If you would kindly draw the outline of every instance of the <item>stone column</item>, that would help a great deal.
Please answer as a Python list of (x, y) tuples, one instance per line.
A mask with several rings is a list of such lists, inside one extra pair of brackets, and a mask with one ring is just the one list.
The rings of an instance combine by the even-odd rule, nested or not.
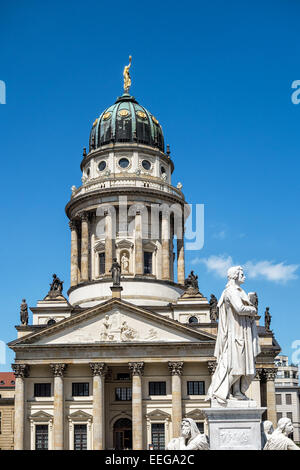
[(129, 362), (129, 368), (132, 372), (132, 430), (133, 446), (133, 450), (143, 450), (143, 435), (142, 402), (142, 377), (144, 369), (144, 362)]
[(113, 252), (113, 247), (112, 226), (112, 219), (111, 214), (109, 210), (104, 211), (105, 219), (105, 275), (111, 277), (111, 275), (110, 270), (112, 266)]
[(88, 223), (88, 212), (84, 212), (80, 215), (81, 219), (81, 282), (85, 282), (88, 281), (88, 257), (89, 259), (88, 250), (88, 238), (89, 234)]
[(177, 238), (177, 282), (180, 284), (184, 285), (185, 277), (185, 265), (184, 244), (184, 226), (182, 229), (182, 234), (179, 234), (179, 238)]
[(69, 222), (69, 226), (71, 230), (71, 287), (77, 285), (78, 283), (78, 236), (76, 223), (73, 219)]
[(105, 375), (107, 371), (107, 367), (105, 363), (90, 363), (90, 367), (92, 371), (93, 377), (93, 446), (93, 450), (105, 450), (105, 403), (104, 399), (105, 395)]
[(274, 430), (277, 424), (276, 404), (275, 387), (275, 380), (277, 372), (277, 368), (265, 368), (264, 371), (266, 383), (266, 387), (267, 415), (267, 420), (269, 420), (274, 424)]
[(170, 228), (169, 215), (163, 212), (162, 215), (162, 279), (165, 280), (170, 280)]
[(53, 414), (54, 426), (54, 441), (53, 450), (64, 450), (64, 391), (63, 376), (65, 371), (67, 367), (67, 364), (57, 363), (59, 364), (50, 364), (50, 367), (54, 376), (54, 410)]
[(24, 378), (28, 376), (29, 366), (22, 364), (12, 364), (12, 368), (14, 372), (16, 378), (15, 383), (15, 403), (14, 434), (14, 450), (24, 450), (24, 429), (25, 407), (25, 389)]
[(183, 366), (183, 362), (169, 362), (168, 364), (169, 370), (172, 376), (172, 421), (173, 437), (179, 437), (181, 433), (182, 409), (182, 397), (181, 382), (181, 378)]
[(142, 218), (141, 211), (136, 211), (135, 220), (135, 274), (139, 274), (137, 275), (143, 274), (143, 257), (142, 236)]

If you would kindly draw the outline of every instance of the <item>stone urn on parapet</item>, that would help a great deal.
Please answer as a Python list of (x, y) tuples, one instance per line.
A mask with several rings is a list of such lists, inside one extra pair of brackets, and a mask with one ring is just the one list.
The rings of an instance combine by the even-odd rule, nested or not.
[(228, 282), (217, 304), (218, 312), (218, 331), (214, 354), (217, 360), (215, 369), (208, 392), (207, 400), (211, 400), (211, 408), (203, 410), (208, 420), (210, 436), (210, 448), (223, 450), (236, 449), (260, 450), (262, 445), (261, 440), (261, 417), (266, 408), (259, 407), (255, 401), (248, 398), (246, 393), (256, 373), (255, 358), (260, 352), (259, 340), (256, 323), (257, 309), (258, 302), (256, 293), (247, 294), (240, 286), (246, 280), (241, 266), (230, 267), (227, 274)]

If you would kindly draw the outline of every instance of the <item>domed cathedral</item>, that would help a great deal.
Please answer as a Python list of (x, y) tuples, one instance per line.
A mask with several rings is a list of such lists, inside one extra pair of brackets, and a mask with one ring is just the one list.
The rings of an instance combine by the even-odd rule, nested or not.
[[(197, 276), (193, 271), (185, 278), (184, 224), (189, 212), (180, 184), (173, 186), (171, 179), (174, 167), (169, 148), (165, 149), (163, 131), (158, 119), (137, 101), (130, 93), (130, 62), (124, 69), (124, 93), (93, 122), (89, 138), (89, 148), (84, 150), (81, 164), (82, 186), (74, 187), (66, 208), (71, 234), (71, 278), (70, 287), (65, 297), (62, 280), (54, 273), (49, 290), (31, 311), (33, 320), (30, 325), (26, 300), (21, 301), (21, 324), (16, 326), (18, 338), (8, 344), (15, 351), (15, 362), (12, 366), (16, 381), (14, 449), (164, 449), (171, 438), (179, 436), (182, 417), (194, 418), (200, 430), (209, 433), (203, 411), (211, 405), (206, 396), (216, 364), (214, 353), (218, 324), (217, 298), (212, 294), (209, 301), (200, 291)], [(276, 423), (274, 358), (281, 349), (268, 325), (259, 326), (260, 316), (256, 317), (262, 350), (257, 362), (257, 374), (248, 391), (249, 397), (255, 399), (259, 406), (267, 406), (266, 418)]]
[[(107, 300), (111, 297), (111, 270), (113, 259), (116, 258), (121, 267), (122, 285), (122, 298), (137, 305), (166, 305), (177, 300), (182, 293), (185, 278), (184, 271), (183, 216), (187, 211), (182, 190), (172, 186), (171, 177), (174, 168), (169, 149), (165, 152), (162, 128), (157, 119), (132, 96), (125, 90), (124, 94), (116, 100), (115, 104), (105, 109), (93, 123), (89, 140), (89, 153), (84, 149), (81, 166), (82, 174), (82, 186), (77, 189), (73, 188), (71, 199), (66, 208), (66, 213), (70, 220), (71, 234), (71, 287), (69, 291), (69, 299), (72, 305), (88, 307)], [(174, 282), (174, 235), (178, 235), (177, 247), (177, 283)]]

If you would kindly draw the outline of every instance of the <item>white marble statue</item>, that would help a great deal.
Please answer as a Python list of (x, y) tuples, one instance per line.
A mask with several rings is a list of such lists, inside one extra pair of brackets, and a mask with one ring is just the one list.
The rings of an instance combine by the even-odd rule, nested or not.
[(189, 418), (184, 418), (181, 423), (181, 436), (177, 438), (172, 439), (167, 446), (167, 450), (209, 450), (209, 445), (205, 434), (200, 433), (196, 423), (193, 419)]
[(246, 292), (240, 286), (245, 280), (243, 269), (241, 266), (230, 267), (227, 274), (228, 282), (224, 290), (218, 303), (219, 311), (219, 319), (218, 332), (214, 355), (217, 357), (217, 365), (208, 394), (208, 398), (215, 398), (219, 404), (226, 404), (228, 399), (243, 400), (247, 400), (245, 393), (254, 377), (256, 372), (255, 365), (255, 358), (260, 352), (259, 342), (255, 318), (257, 311)]
[(126, 253), (123, 253), (122, 257), (121, 258), (121, 263), (122, 273), (129, 273), (129, 261), (128, 257)]
[(274, 431), (273, 423), (271, 421), (267, 420), (265, 420), (262, 424), (262, 447), (263, 449), (265, 445), (271, 436)]
[(288, 437), (293, 431), (293, 424), (289, 418), (281, 418), (278, 422), (277, 428), (271, 435), (264, 446), (264, 450), (300, 450), (300, 449), (293, 441), (293, 440)]
[(101, 341), (108, 341), (109, 339), (109, 332), (111, 325), (111, 324), (109, 321), (109, 315), (105, 315), (105, 318), (102, 324), (100, 333), (100, 337)]

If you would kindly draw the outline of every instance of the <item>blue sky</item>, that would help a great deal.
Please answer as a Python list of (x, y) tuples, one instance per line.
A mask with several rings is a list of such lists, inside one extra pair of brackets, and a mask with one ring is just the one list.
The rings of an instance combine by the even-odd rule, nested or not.
[[(249, 274), (244, 289), (258, 292), (260, 315), (268, 305), (272, 316), (272, 326), (284, 353), (293, 354), (292, 342), (300, 338), (300, 326), (298, 300), (300, 263), (299, 248), (299, 139), (300, 105), (291, 103), (292, 82), (300, 78), (299, 59), (299, 3), (295, 1), (218, 1), (154, 2), (50, 1), (29, 1), (2, 4), (0, 23), (1, 54), (0, 77), (6, 84), (6, 105), (0, 105), (0, 142), (2, 167), (1, 200), (2, 229), (0, 233), (1, 259), (1, 340), (7, 342), (15, 338), (14, 325), (19, 322), (19, 305), (24, 296), (31, 307), (47, 293), (52, 273), (57, 273), (69, 286), (70, 235), (64, 208), (69, 199), (71, 185), (80, 186), (80, 164), (83, 146), (87, 146), (90, 128), (95, 118), (122, 93), (122, 69), (132, 53), (132, 94), (158, 118), (163, 127), (166, 143), (170, 144), (175, 167), (173, 182), (181, 181), (186, 198), (191, 203), (205, 203), (205, 243), (202, 250), (187, 252), (187, 272), (192, 268), (198, 273), (200, 289), (205, 295), (220, 295), (225, 283), (224, 270), (230, 263), (247, 264)], [(1, 370), (9, 370), (13, 357), (9, 352), (6, 364), (0, 365)]]

